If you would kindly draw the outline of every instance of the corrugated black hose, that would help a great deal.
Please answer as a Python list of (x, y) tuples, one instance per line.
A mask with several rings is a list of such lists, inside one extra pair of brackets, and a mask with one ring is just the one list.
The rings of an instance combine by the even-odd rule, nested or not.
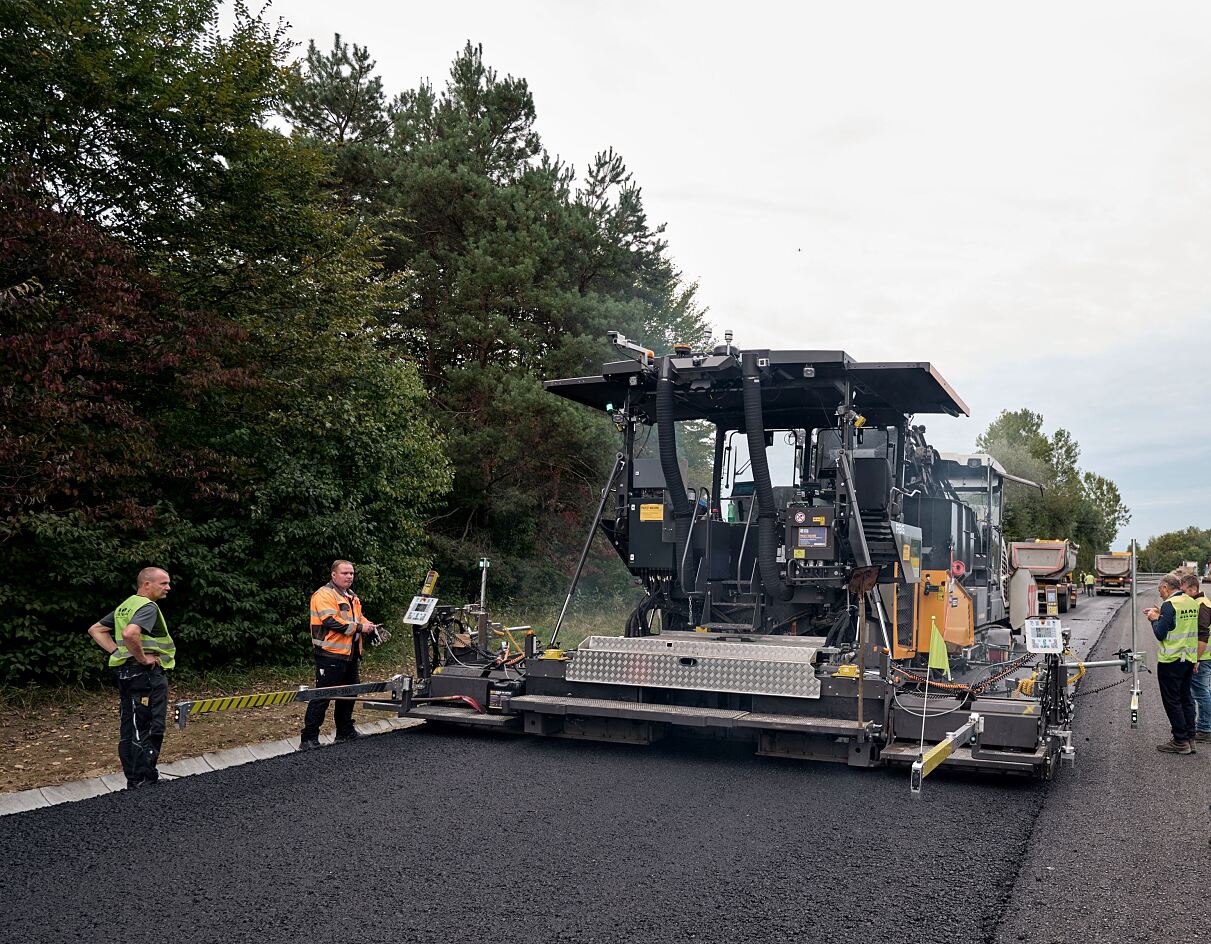
[(778, 534), (777, 525), (777, 510), (775, 506), (766, 450), (759, 370), (754, 352), (745, 352), (742, 357), (743, 377), (742, 392), (746, 431), (755, 490), (758, 506), (758, 561), (762, 584), (772, 599), (787, 600), (793, 596), (793, 588), (785, 584), (779, 574), (777, 559)]
[[(656, 408), (661, 468), (673, 507), (675, 536), (675, 557), (676, 583), (684, 593), (692, 592), (693, 577), (687, 582), (681, 566), (682, 559), (693, 557), (685, 554), (693, 506), (687, 497), (685, 484), (682, 478), (677, 457), (671, 370), (671, 357), (666, 355), (662, 360), (656, 395)], [(688, 563), (687, 569), (693, 569), (692, 558)]]

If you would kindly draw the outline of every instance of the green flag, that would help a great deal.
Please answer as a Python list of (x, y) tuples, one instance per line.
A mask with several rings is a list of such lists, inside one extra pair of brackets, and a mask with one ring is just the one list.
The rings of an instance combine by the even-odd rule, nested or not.
[(944, 671), (947, 679), (951, 679), (951, 674), (947, 647), (944, 639), (936, 624), (936, 617), (931, 617), (931, 638), (928, 663), (929, 669), (939, 669)]

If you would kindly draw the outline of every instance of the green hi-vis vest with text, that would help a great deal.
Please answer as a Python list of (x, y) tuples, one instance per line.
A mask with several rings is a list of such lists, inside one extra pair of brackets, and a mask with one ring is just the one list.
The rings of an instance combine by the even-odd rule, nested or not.
[(1163, 640), (1158, 640), (1157, 660), (1161, 663), (1172, 663), (1178, 661), (1197, 662), (1197, 631), (1199, 602), (1182, 593), (1176, 593), (1168, 598), (1167, 602), (1173, 606), (1176, 616), (1176, 623)]
[[(146, 604), (154, 602), (147, 598), (133, 594), (116, 608), (114, 613), (116, 650), (111, 654), (108, 663), (110, 667), (120, 666), (130, 659), (131, 655), (123, 640), (123, 633), (137, 611)], [(165, 618), (157, 605), (157, 624), (155, 633), (141, 632), (141, 644), (145, 654), (158, 656), (162, 668), (171, 669), (175, 666), (175, 645), (168, 631)]]

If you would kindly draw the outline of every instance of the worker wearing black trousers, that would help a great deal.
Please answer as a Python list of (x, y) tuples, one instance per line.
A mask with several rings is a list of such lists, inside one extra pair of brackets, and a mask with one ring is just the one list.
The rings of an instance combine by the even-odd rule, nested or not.
[(145, 786), (159, 781), (157, 765), (165, 732), (168, 700), (168, 682), (164, 670), (174, 668), (176, 648), (158, 604), (171, 589), (169, 573), (159, 568), (149, 567), (140, 571), (136, 581), (136, 592), (87, 630), (96, 643), (109, 654), (109, 665), (114, 671), (120, 694), (120, 727), (118, 753), (130, 789)]
[[(359, 661), (362, 650), (363, 637), (373, 637), (381, 628), (365, 620), (358, 597), (351, 588), (355, 572), (352, 562), (338, 559), (332, 563), (331, 580), (312, 595), (310, 607), (310, 627), (316, 664), (316, 688), (356, 684), (359, 680)], [(300, 751), (319, 747), (319, 735), (330, 700), (322, 699), (309, 702), (300, 741)], [(356, 739), (358, 735), (353, 722), (353, 701), (344, 699), (336, 700), (334, 715), (337, 742)]]
[(1171, 725), (1172, 739), (1156, 748), (1161, 752), (1187, 755), (1195, 753), (1194, 742), (1196, 719), (1196, 709), (1191, 687), (1197, 656), (1197, 641), (1199, 604), (1181, 592), (1179, 579), (1171, 574), (1160, 578), (1158, 590), (1163, 602), (1160, 607), (1151, 607), (1144, 610), (1158, 643), (1156, 672), (1163, 705)]
[[(348, 660), (326, 658), (316, 654), (316, 688), (350, 685), (359, 682), (359, 667), (357, 655)], [(302, 751), (319, 747), (319, 734), (331, 700), (319, 699), (308, 702), (300, 744)], [(358, 735), (353, 720), (353, 701), (346, 699), (338, 699), (333, 712), (336, 729), (336, 742), (356, 739)]]

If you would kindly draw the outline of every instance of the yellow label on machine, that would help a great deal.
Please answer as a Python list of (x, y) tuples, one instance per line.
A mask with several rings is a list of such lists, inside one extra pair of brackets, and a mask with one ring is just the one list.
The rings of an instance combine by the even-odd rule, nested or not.
[(806, 553), (804, 549), (795, 549), (793, 555), (795, 559), (806, 559)]
[(639, 505), (640, 521), (663, 521), (663, 516), (664, 508), (663, 504), (651, 503), (645, 503)]

